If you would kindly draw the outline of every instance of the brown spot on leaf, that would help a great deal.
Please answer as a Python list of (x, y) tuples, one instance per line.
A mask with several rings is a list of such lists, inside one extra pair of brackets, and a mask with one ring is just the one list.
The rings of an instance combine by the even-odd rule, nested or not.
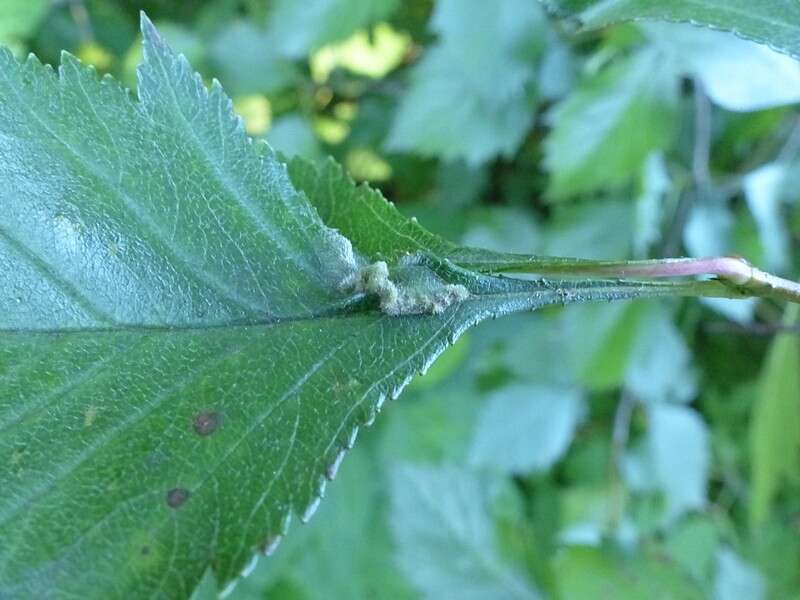
[(189, 490), (182, 488), (173, 488), (167, 492), (166, 500), (168, 505), (172, 508), (178, 508), (188, 500), (190, 494)]
[(201, 436), (207, 436), (211, 434), (219, 427), (221, 420), (220, 413), (213, 411), (203, 411), (196, 415), (193, 420), (193, 427), (196, 433)]

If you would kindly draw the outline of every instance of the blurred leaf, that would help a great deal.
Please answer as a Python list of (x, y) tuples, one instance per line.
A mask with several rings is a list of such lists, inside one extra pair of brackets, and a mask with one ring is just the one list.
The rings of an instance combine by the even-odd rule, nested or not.
[(465, 333), (456, 343), (449, 347), (425, 373), (420, 377), (414, 380), (410, 386), (409, 391), (426, 389), (440, 384), (444, 382), (460, 368), (470, 354), (470, 345), (471, 333)]
[(440, 0), (436, 5), (430, 27), (440, 36), (438, 44), (426, 52), (412, 73), (412, 85), (402, 98), (386, 146), (388, 150), (412, 151), (425, 155), (439, 156), (446, 160), (463, 159), (471, 165), (477, 165), (499, 154), (509, 156), (515, 151), (532, 123), (534, 110), (530, 97), (530, 88), (535, 79), (536, 40), (545, 25), (540, 8), (526, 0), (500, 0), (491, 4), (474, 0)]
[(751, 541), (748, 555), (761, 573), (768, 588), (767, 596), (771, 598), (792, 598), (800, 588), (800, 526), (795, 517), (798, 497), (795, 493), (790, 500), (772, 513), (785, 513), (787, 509), (795, 514), (776, 514), (768, 521), (761, 524), (758, 528), (751, 531)]
[(688, 510), (704, 508), (706, 501), (706, 492), (710, 460), (710, 444), (708, 428), (698, 413), (688, 407), (669, 404), (656, 404), (648, 407), (649, 424), (646, 441), (647, 447), (647, 460), (658, 489), (662, 492), (666, 501), (665, 519), (669, 522)]
[(554, 200), (598, 190), (619, 188), (630, 182), (640, 171), (648, 154), (655, 150), (667, 148), (672, 138), (677, 88), (677, 78), (660, 53), (645, 49), (582, 81), (574, 92), (556, 106), (550, 116), (553, 128), (545, 143), (545, 165), (552, 175), (548, 193)]
[(670, 0), (666, 2), (659, 0), (540, 0), (562, 14), (576, 16), (585, 28), (595, 28), (622, 21), (633, 20), (653, 20), (682, 21), (732, 31), (741, 37), (763, 43), (800, 59), (800, 5), (794, 0), (761, 0), (754, 2), (747, 0)]
[(538, 254), (542, 252), (543, 236), (537, 223), (532, 219), (529, 211), (522, 210), (509, 207), (494, 207), (490, 209), (477, 209), (469, 212), (470, 226), (462, 239), (464, 245), (485, 248), (502, 252), (517, 252), (527, 254)]
[(570, 91), (577, 77), (577, 58), (573, 53), (569, 45), (553, 32), (548, 32), (549, 36), (539, 71), (538, 78), (539, 90), (543, 99), (550, 101), (559, 100)]
[(497, 551), (494, 525), (490, 517), (490, 499), (486, 483), (473, 474), (453, 467), (429, 468), (403, 464), (394, 468), (391, 481), (392, 511), (391, 524), (397, 549), (398, 565), (419, 591), (423, 598), (438, 599), (451, 596), (456, 589), (459, 598), (479, 600), (487, 598), (532, 599), (540, 597), (533, 586), (500, 558)]
[[(787, 480), (796, 480), (800, 471), (800, 338), (794, 332), (776, 336), (772, 343), (761, 374), (758, 395), (752, 410), (750, 430), (750, 442), (752, 458), (752, 484), (750, 508), (750, 518), (752, 526), (758, 526), (769, 516), (775, 497), (781, 486)], [(790, 325), (798, 323), (798, 311), (796, 305), (787, 309), (785, 324)]]
[(608, 390), (619, 386), (623, 381), (630, 360), (642, 308), (640, 304), (620, 305), (597, 305), (584, 305), (576, 310), (570, 309), (564, 312), (567, 353), (567, 364), (573, 367), (573, 372), (580, 382), (593, 391)]
[(665, 544), (665, 549), (670, 558), (694, 578), (697, 583), (704, 584), (709, 580), (712, 570), (715, 565), (715, 558), (719, 542), (717, 529), (709, 519), (704, 517), (691, 517), (678, 523), (676, 527), (669, 532)]
[(764, 248), (766, 266), (771, 270), (786, 273), (790, 266), (791, 241), (784, 213), (784, 188), (786, 181), (786, 166), (779, 163), (769, 163), (747, 174), (744, 180), (745, 198), (759, 228), (759, 237)]
[(210, 69), (223, 84), (229, 92), (235, 95), (259, 92), (274, 92), (295, 84), (299, 79), (299, 70), (295, 64), (278, 54), (274, 35), (249, 21), (236, 20), (223, 24), (208, 43), (208, 60)]
[(572, 441), (576, 429), (584, 417), (586, 410), (585, 402), (579, 390), (572, 388), (538, 384), (517, 384), (497, 390), (488, 399), (479, 417), (468, 460), (473, 465), (492, 468), (512, 474), (519, 474), (547, 470), (563, 456)]
[(629, 255), (633, 238), (633, 217), (630, 204), (612, 199), (601, 202), (559, 205), (554, 208), (552, 217), (544, 233), (546, 237), (545, 255), (558, 256), (577, 256), (600, 259), (618, 259)]
[(710, 30), (684, 24), (651, 23), (642, 26), (644, 30), (670, 60), (674, 60), (679, 70), (696, 77), (702, 82), (704, 90), (714, 102), (726, 109), (734, 111), (751, 111), (800, 102), (800, 62), (760, 44), (741, 39), (730, 33)]
[(310, 122), (298, 114), (290, 114), (274, 120), (267, 132), (265, 138), (272, 148), (289, 157), (301, 157), (312, 160), (320, 159), (323, 154)]
[(644, 598), (655, 600), (680, 600), (699, 599), (704, 596), (684, 578), (674, 566), (667, 562), (638, 553), (626, 559), (610, 549), (603, 551), (593, 548), (576, 546), (560, 551), (555, 560), (555, 568), (561, 600), (591, 600), (599, 598), (613, 598), (617, 600), (640, 600)]
[(386, 421), (384, 434), (381, 440), (381, 452), (387, 461), (403, 460), (421, 463), (463, 463), (467, 454), (482, 400), (482, 396), (467, 377), (446, 381), (437, 385), (409, 390), (403, 401), (394, 406), (392, 417)]
[(368, 26), (388, 17), (395, 11), (399, 4), (399, 0), (307, 0), (303, 2), (292, 0), (276, 0), (272, 5), (269, 19), (267, 37), (272, 40), (272, 48), (282, 55), (295, 58), (301, 58), (327, 44), (345, 39), (358, 29)]
[(631, 357), (626, 366), (625, 375), (625, 387), (639, 400), (650, 403), (675, 402), (687, 402), (696, 395), (697, 385), (691, 353), (685, 341), (673, 322), (673, 312), (664, 303), (649, 303), (640, 307), (635, 335), (630, 348), (626, 354)]
[(665, 208), (666, 197), (672, 186), (663, 154), (659, 152), (653, 152), (647, 156), (642, 174), (642, 189), (636, 198), (634, 237), (633, 242), (634, 254), (639, 258), (647, 258), (649, 250), (659, 241), (661, 233), (661, 223)]
[(746, 563), (728, 548), (721, 548), (717, 555), (717, 572), (714, 584), (713, 600), (740, 600), (744, 598), (751, 600), (763, 600), (765, 596), (765, 583), (760, 573), (752, 566)]
[(0, 5), (0, 44), (11, 44), (20, 41), (31, 33), (43, 17), (48, 7), (49, 0), (4, 0)]
[[(609, 526), (614, 518), (615, 505), (612, 493), (607, 486), (585, 485), (583, 483), (563, 489), (559, 495), (561, 513), (560, 530), (558, 536), (559, 542), (568, 546), (600, 546), (609, 531)], [(623, 522), (618, 529), (621, 530), (629, 524)], [(603, 468), (608, 464), (604, 463)]]

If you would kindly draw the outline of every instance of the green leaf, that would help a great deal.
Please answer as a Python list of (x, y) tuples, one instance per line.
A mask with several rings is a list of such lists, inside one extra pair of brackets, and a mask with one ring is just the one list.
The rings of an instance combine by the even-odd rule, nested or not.
[(800, 5), (794, 0), (761, 0), (757, 2), (746, 0), (671, 0), (667, 2), (659, 0), (541, 0), (547, 5), (562, 14), (576, 17), (585, 28), (595, 28), (622, 21), (637, 20), (660, 20), (686, 22), (732, 31), (741, 37), (765, 44), (800, 59)]
[(245, 94), (257, 92), (274, 92), (296, 84), (300, 81), (300, 70), (292, 61), (280, 55), (277, 50), (274, 35), (250, 22), (243, 20), (234, 20), (227, 23), (216, 32), (208, 44), (208, 63), (213, 74), (220, 79), (228, 92), (233, 95)]
[(650, 556), (645, 552), (636, 552), (627, 560), (609, 548), (602, 549), (574, 546), (562, 550), (555, 560), (555, 568), (559, 589), (559, 597), (565, 600), (583, 600), (612, 597), (622, 600), (638, 600), (642, 598), (651, 598), (676, 600), (697, 599), (704, 597), (699, 590), (687, 581), (673, 564), (658, 556)]
[(430, 27), (439, 35), (439, 44), (428, 51), (412, 74), (412, 85), (402, 99), (387, 142), (388, 150), (412, 151), (425, 155), (439, 156), (447, 160), (462, 158), (472, 165), (484, 162), (499, 154), (510, 156), (515, 152), (531, 125), (534, 113), (530, 90), (536, 75), (537, 40), (543, 37), (544, 20), (540, 9), (533, 3), (522, 0), (506, 0), (490, 3), (443, 0), (436, 4)]
[(48, 8), (48, 2), (44, 0), (5, 0), (0, 7), (0, 43), (5, 44), (18, 41), (32, 32), (45, 13)]
[(661, 53), (646, 49), (583, 81), (579, 87), (556, 107), (550, 116), (553, 128), (545, 143), (545, 164), (552, 175), (549, 191), (551, 197), (558, 199), (602, 189), (618, 188), (630, 182), (640, 173), (649, 152), (667, 147), (671, 140), (678, 81), (669, 64), (665, 65)]
[(585, 415), (586, 405), (580, 390), (564, 386), (529, 384), (516, 384), (497, 391), (488, 400), (480, 416), (469, 455), (470, 462), (477, 466), (489, 467), (512, 474), (521, 474), (547, 470), (566, 453), (578, 426)]
[[(329, 222), (325, 225), (305, 194), (296, 191), (285, 169), (265, 143), (249, 140), (218, 83), (206, 89), (184, 58), (175, 55), (143, 17), (144, 61), (139, 70), (138, 100), (110, 78), (101, 78), (66, 53), (57, 74), (32, 57), (19, 64), (8, 51), (0, 50), (0, 177), (4, 210), (0, 216), (0, 508), (0, 575), (4, 594), (17, 597), (120, 597), (189, 595), (209, 567), (222, 586), (234, 580), (258, 549), (272, 550), (296, 514), (308, 520), (360, 426), (371, 423), (386, 397), (395, 395), (469, 326), (485, 318), (559, 302), (671, 294), (671, 288), (614, 282), (567, 283), (505, 279), (469, 272), (447, 260), (449, 245), (402, 218), (377, 194), (329, 172), (310, 171), (303, 186)], [(347, 212), (330, 203), (348, 202)]]
[(494, 527), (490, 514), (491, 496), (484, 481), (471, 473), (453, 467), (431, 468), (403, 464), (395, 468), (391, 483), (392, 505), (392, 527), (397, 548), (399, 566), (420, 592), (422, 597), (434, 599), (451, 596), (453, 590), (458, 589), (460, 598), (498, 598), (531, 599), (540, 597), (533, 586), (509, 565), (504, 563), (497, 550)]
[(783, 213), (785, 197), (787, 191), (787, 165), (779, 163), (768, 163), (749, 173), (744, 177), (743, 184), (746, 201), (758, 227), (760, 240), (763, 247), (765, 264), (772, 270), (785, 273), (790, 267), (791, 245), (790, 234)]
[(710, 518), (702, 516), (696, 516), (682, 521), (675, 527), (671, 529), (665, 542), (665, 553), (678, 564), (698, 582), (703, 583), (709, 579), (711, 568), (719, 543), (719, 533)]
[(705, 92), (717, 104), (731, 111), (753, 111), (800, 102), (800, 63), (792, 58), (774, 51), (760, 44), (738, 38), (730, 33), (710, 30), (683, 24), (661, 23), (648, 23), (641, 26), (648, 36), (680, 70), (699, 79)]
[(394, 12), (399, 4), (398, 0), (313, 0), (300, 3), (290, 0), (276, 0), (271, 8), (267, 35), (273, 40), (275, 49), (283, 55), (295, 58), (302, 57), (326, 44), (342, 40), (358, 29), (386, 18)]
[[(792, 332), (775, 337), (766, 359), (760, 379), (758, 396), (752, 410), (750, 425), (750, 443), (752, 459), (752, 483), (750, 507), (750, 519), (753, 526), (761, 525), (769, 517), (776, 494), (787, 479), (796, 479), (800, 465), (800, 339)], [(794, 306), (787, 311), (785, 323), (791, 325), (797, 322), (798, 313)]]
[(668, 402), (687, 402), (695, 396), (697, 391), (697, 383), (690, 351), (674, 322), (673, 311), (662, 304), (653, 303), (648, 305), (634, 305), (628, 310), (639, 308), (636, 318), (636, 330), (627, 353), (629, 359), (626, 366), (625, 379), (625, 387), (638, 400), (653, 404)]
[(745, 562), (733, 552), (726, 548), (721, 548), (717, 555), (717, 572), (714, 583), (714, 599), (719, 600), (735, 600), (741, 598), (746, 598), (756, 600), (762, 600), (766, 595), (766, 585), (763, 577), (757, 569)]
[(706, 491), (710, 459), (710, 444), (708, 428), (698, 413), (687, 407), (669, 404), (659, 404), (648, 407), (649, 425), (647, 440), (648, 462), (647, 468), (651, 472), (657, 487), (664, 495), (666, 503), (666, 520), (674, 519), (688, 510), (704, 508), (706, 501)]

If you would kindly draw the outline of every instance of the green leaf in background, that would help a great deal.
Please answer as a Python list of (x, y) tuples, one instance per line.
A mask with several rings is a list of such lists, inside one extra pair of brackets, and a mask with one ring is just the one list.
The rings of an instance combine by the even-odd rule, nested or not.
[(665, 517), (667, 521), (675, 519), (687, 510), (702, 509), (706, 503), (710, 456), (708, 428), (698, 413), (692, 409), (684, 406), (668, 404), (658, 404), (648, 408), (649, 424), (646, 446), (647, 450), (647, 469), (651, 472), (656, 487), (664, 496), (666, 502)]
[(653, 304), (627, 307), (629, 312), (636, 312), (635, 329), (629, 349), (620, 353), (630, 357), (625, 367), (624, 386), (638, 400), (653, 404), (668, 402), (686, 403), (696, 395), (697, 383), (693, 367), (693, 358), (686, 343), (674, 322), (673, 311), (664, 303), (651, 303)]
[(764, 261), (770, 269), (779, 272), (786, 272), (789, 268), (791, 256), (791, 241), (785, 218), (785, 212), (787, 180), (787, 164), (771, 163), (762, 166), (746, 175), (743, 186), (747, 203), (759, 229), (759, 235), (764, 251)]
[(488, 400), (480, 416), (469, 455), (469, 462), (476, 466), (494, 468), (502, 472), (521, 474), (549, 469), (566, 452), (577, 428), (585, 414), (585, 402), (579, 390), (562, 386), (517, 384), (497, 391)]
[(719, 533), (710, 518), (701, 516), (692, 516), (679, 522), (675, 528), (670, 531), (665, 542), (665, 550), (669, 557), (677, 563), (699, 583), (704, 583), (709, 580), (719, 544)]
[(386, 18), (394, 12), (399, 4), (398, 0), (315, 0), (300, 2), (293, 0), (279, 0), (272, 5), (267, 35), (273, 42), (274, 49), (285, 56), (298, 58), (329, 43), (339, 41), (346, 38), (356, 30)]
[(745, 562), (732, 551), (726, 548), (721, 548), (717, 555), (717, 573), (715, 578), (713, 592), (715, 600), (737, 600), (743, 598), (750, 600), (761, 600), (766, 597), (765, 581), (759, 572), (751, 565)]
[(0, 51), (0, 174), (4, 210), (0, 219), (0, 471), (4, 494), (0, 498), (0, 576), (4, 593), (13, 597), (69, 596), (162, 597), (188, 596), (209, 567), (222, 586), (230, 583), (259, 550), (273, 549), (295, 515), (308, 520), (360, 427), (372, 422), (386, 397), (395, 395), (468, 327), (488, 317), (569, 301), (627, 298), (672, 293), (672, 289), (635, 283), (527, 281), (486, 276), (457, 267), (436, 251), (451, 246), (404, 219), (378, 195), (326, 171), (307, 171), (303, 186), (323, 212), (333, 215), (335, 199), (320, 192), (341, 187), (341, 199), (356, 197), (355, 221), (339, 216), (326, 225), (266, 144), (248, 139), (219, 83), (207, 89), (185, 59), (174, 54), (143, 16), (144, 61), (139, 70), (138, 97), (65, 54), (57, 74), (32, 57), (19, 64), (8, 51)]
[(597, 548), (574, 546), (563, 549), (555, 559), (555, 569), (559, 587), (559, 597), (565, 600), (586, 600), (592, 598), (613, 598), (621, 600), (639, 600), (643, 598), (678, 600), (700, 599), (704, 597), (699, 588), (691, 584), (674, 565), (658, 556), (649, 556), (643, 552), (629, 557), (621, 556), (609, 548), (605, 553)]
[(475, 166), (499, 154), (509, 156), (517, 149), (533, 119), (532, 86), (535, 79), (538, 48), (546, 26), (541, 10), (533, 3), (522, 0), (501, 0), (492, 4), (474, 0), (443, 0), (436, 4), (430, 27), (439, 35), (439, 42), (424, 55), (412, 73), (411, 87), (403, 96), (387, 142), (388, 150), (411, 151), (450, 160), (462, 158)]
[(796, 58), (800, 58), (800, 5), (794, 0), (761, 0), (754, 2), (747, 0), (671, 0), (667, 2), (660, 0), (542, 0), (546, 5), (560, 13), (576, 17), (585, 28), (596, 28), (621, 21), (636, 20), (661, 20), (690, 22), (735, 32), (742, 37), (771, 46)]
[(641, 27), (651, 40), (664, 54), (664, 61), (674, 61), (676, 69), (695, 77), (702, 83), (703, 89), (716, 104), (731, 111), (753, 111), (800, 102), (800, 62), (760, 44), (738, 38), (727, 32), (714, 31), (685, 24), (663, 23), (642, 23)]
[[(761, 377), (758, 395), (753, 408), (750, 430), (750, 441), (752, 456), (752, 485), (750, 507), (750, 519), (753, 526), (761, 525), (768, 517), (776, 495), (784, 482), (797, 480), (800, 469), (800, 340), (795, 333), (786, 333), (775, 338), (768, 354)], [(787, 312), (784, 323), (792, 325), (798, 322), (798, 310), (792, 306)]]
[(545, 165), (552, 175), (549, 191), (550, 197), (557, 199), (597, 190), (622, 187), (640, 173), (649, 152), (667, 147), (673, 136), (673, 117), (677, 95), (677, 81), (673, 72), (660, 53), (650, 49), (645, 49), (626, 60), (616, 64), (584, 81), (578, 89), (555, 107), (550, 117), (553, 129), (545, 144)]
[(300, 83), (300, 75), (298, 66), (279, 52), (273, 34), (250, 21), (236, 20), (225, 24), (214, 35), (207, 45), (208, 61), (210, 69), (223, 84), (228, 92), (233, 95), (257, 92), (269, 92), (279, 90)]
[(9, 44), (17, 42), (22, 38), (28, 35), (44, 16), (48, 4), (47, 0), (5, 0), (0, 6), (0, 44)]
[(459, 598), (479, 600), (485, 598), (534, 599), (541, 596), (511, 565), (505, 563), (498, 552), (494, 528), (490, 514), (491, 492), (485, 480), (470, 472), (454, 467), (437, 468), (400, 464), (395, 467), (391, 480), (392, 510), (391, 523), (398, 552), (398, 564), (423, 597), (431, 600), (450, 596), (457, 589)]

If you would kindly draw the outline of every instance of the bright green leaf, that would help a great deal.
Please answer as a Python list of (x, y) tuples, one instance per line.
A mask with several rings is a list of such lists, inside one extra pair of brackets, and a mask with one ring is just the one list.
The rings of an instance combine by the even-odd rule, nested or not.
[[(750, 442), (752, 457), (752, 484), (750, 506), (751, 523), (757, 526), (768, 518), (775, 497), (784, 481), (797, 478), (800, 470), (800, 338), (791, 332), (776, 337), (767, 356), (760, 379), (758, 396), (753, 407), (750, 429)], [(785, 323), (790, 324), (797, 323), (797, 309), (793, 307), (787, 312)]]
[(690, 584), (672, 564), (657, 557), (651, 557), (643, 552), (638, 552), (628, 559), (607, 548), (605, 552), (599, 549), (575, 546), (565, 549), (555, 558), (555, 568), (560, 592), (559, 597), (565, 600), (587, 600), (595, 598), (614, 598), (620, 600), (639, 600), (643, 598), (665, 600), (679, 600), (698, 599), (703, 597), (699, 590)]
[(4, 0), (0, 6), (0, 43), (5, 44), (18, 41), (32, 32), (45, 13), (48, 8), (48, 0)]

